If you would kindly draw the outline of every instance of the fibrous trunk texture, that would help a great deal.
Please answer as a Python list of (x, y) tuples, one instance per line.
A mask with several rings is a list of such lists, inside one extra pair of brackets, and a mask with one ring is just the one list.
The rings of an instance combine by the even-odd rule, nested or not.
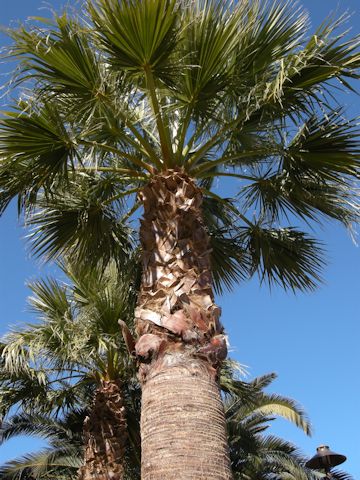
[(136, 354), (140, 362), (140, 377), (143, 387), (141, 427), (142, 433), (142, 480), (199, 480), (203, 479), (230, 480), (231, 474), (223, 407), (217, 382), (217, 370), (227, 353), (226, 340), (219, 320), (220, 310), (214, 302), (211, 275), (209, 238), (202, 219), (202, 194), (191, 178), (181, 171), (171, 170), (157, 175), (141, 192), (144, 210), (140, 233), (143, 250), (143, 277), (136, 316), (138, 339), (136, 346)]
[(84, 425), (84, 439), (85, 445), (84, 460), (84, 464), (79, 471), (79, 480), (122, 480), (124, 477), (124, 460), (127, 436), (127, 429), (120, 381), (103, 381), (101, 386), (96, 391), (92, 408), (89, 415), (85, 420)]

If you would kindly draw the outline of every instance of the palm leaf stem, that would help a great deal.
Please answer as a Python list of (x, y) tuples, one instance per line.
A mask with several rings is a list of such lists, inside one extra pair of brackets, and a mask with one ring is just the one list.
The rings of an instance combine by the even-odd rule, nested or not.
[(135, 187), (131, 189), (124, 191), (126, 192), (121, 192), (107, 199), (106, 201), (102, 202), (103, 207), (104, 206), (108, 205), (117, 200), (124, 197), (140, 191), (142, 187), (140, 185), (139, 187)]
[(151, 67), (150, 65), (145, 65), (144, 69), (145, 71), (147, 85), (150, 95), (151, 103), (155, 117), (160, 139), (160, 144), (162, 152), (164, 165), (171, 168), (173, 159), (172, 160), (173, 154), (171, 147), (170, 134), (168, 129), (165, 125), (161, 114), (160, 107), (157, 95), (155, 83)]
[[(80, 372), (78, 375), (62, 376), (61, 378), (57, 378), (53, 380), (49, 381), (45, 384), (50, 385), (63, 381), (64, 380), (70, 380), (78, 378), (83, 378), (84, 374), (85, 373), (80, 374)], [(59, 371), (61, 372), (61, 368)], [(71, 386), (68, 387), (71, 388)]]
[(95, 147), (102, 149), (105, 151), (112, 153), (120, 157), (124, 157), (132, 162), (136, 165), (146, 170), (150, 173), (152, 173), (152, 171), (151, 167), (136, 157), (119, 150), (117, 148), (107, 145), (96, 142), (92, 142), (84, 140), (80, 140), (79, 143), (83, 144), (83, 145)]
[(241, 160), (241, 159), (250, 157), (264, 155), (262, 154), (271, 155), (279, 152), (271, 152), (268, 150), (258, 150), (254, 150), (245, 152), (229, 157), (221, 157), (220, 159), (208, 161), (202, 164), (198, 167), (193, 170), (192, 169), (192, 173), (197, 176), (206, 171), (214, 168), (214, 166), (227, 164), (237, 160)]
[[(153, 163), (156, 167), (161, 169), (161, 163), (158, 159), (157, 155), (155, 151), (151, 145), (146, 139), (129, 120), (129, 118), (124, 114), (118, 112), (119, 117), (123, 121), (125, 125), (133, 134), (136, 139), (143, 148), (145, 153), (149, 156)], [(136, 142), (131, 142), (134, 146), (138, 148), (138, 145), (136, 145)], [(126, 140), (128, 141), (131, 139), (127, 135)], [(150, 170), (148, 165), (147, 168), (151, 173), (151, 168)]]
[(126, 221), (142, 206), (142, 202), (138, 201), (136, 202), (135, 202), (132, 208), (122, 217), (121, 222), (125, 222)]
[(258, 179), (254, 177), (247, 176), (234, 173), (222, 172), (206, 172), (203, 174), (197, 175), (197, 178), (204, 178), (222, 176), (229, 177), (233, 177), (245, 180), (254, 181), (258, 181)]
[(242, 121), (245, 120), (241, 117), (240, 117), (227, 124), (208, 140), (188, 161), (187, 164), (190, 169), (193, 166), (201, 160), (208, 152), (212, 148), (218, 143), (223, 140), (223, 136), (229, 132), (234, 128)]
[(236, 207), (230, 203), (225, 201), (225, 199), (219, 196), (213, 192), (204, 188), (200, 189), (207, 195), (215, 199), (219, 202), (223, 204), (232, 212), (245, 223), (250, 227), (254, 227), (254, 224), (248, 220), (245, 216), (240, 213)]
[[(73, 169), (77, 172), (83, 173), (92, 172), (107, 172), (109, 173), (124, 174), (128, 176), (124, 179), (132, 179), (147, 180), (150, 178), (147, 176), (143, 175), (139, 175), (139, 173), (133, 170), (123, 169), (124, 168), (108, 167), (83, 167)], [(122, 179), (124, 178), (123, 176)]]
[(186, 136), (187, 131), (191, 121), (191, 116), (192, 112), (191, 108), (191, 104), (187, 107), (187, 111), (183, 121), (182, 124), (178, 146), (178, 157), (181, 158), (181, 156), (185, 156), (186, 155), (186, 151), (184, 151), (184, 147)]

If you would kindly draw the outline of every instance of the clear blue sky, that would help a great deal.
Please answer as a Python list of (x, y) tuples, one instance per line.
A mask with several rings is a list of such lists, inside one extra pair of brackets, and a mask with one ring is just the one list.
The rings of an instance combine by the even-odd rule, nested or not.
[[(320, 238), (327, 244), (329, 264), (324, 273), (326, 284), (312, 294), (299, 294), (295, 296), (275, 288), (271, 293), (265, 288), (260, 288), (256, 279), (237, 288), (233, 293), (226, 295), (218, 301), (223, 308), (223, 320), (230, 337), (232, 356), (248, 367), (251, 377), (273, 371), (279, 374), (272, 391), (295, 398), (303, 405), (310, 416), (314, 429), (314, 436), (310, 438), (280, 420), (272, 431), (294, 442), (309, 456), (313, 456), (316, 446), (323, 443), (329, 444), (334, 450), (347, 455), (348, 461), (342, 466), (356, 478), (360, 478), (360, 422), (358, 413), (360, 402), (360, 358), (359, 289), (360, 249), (354, 245), (344, 230), (333, 224), (326, 225), (320, 233)], [(43, 274), (44, 269), (30, 260), (25, 251), (24, 232), (17, 226), (15, 209), (11, 209), (0, 221), (0, 335), (11, 325), (31, 319), (26, 312), (26, 298), (29, 293), (25, 286), (25, 281)], [(302, 4), (309, 10), (314, 26), (318, 25), (331, 10), (336, 8), (342, 12), (347, 9), (355, 13), (349, 24), (357, 34), (360, 29), (360, 0), (301, 0)], [(39, 0), (0, 0), (0, 24), (7, 25), (13, 20), (23, 19), (32, 15), (46, 15), (38, 9), (46, 3)], [(10, 442), (0, 448), (0, 462), (36, 447), (36, 442), (22, 439)], [(360, 99), (353, 95), (341, 95), (341, 101), (353, 116), (360, 114)], [(51, 4), (57, 9), (65, 2), (52, 0)], [(5, 72), (6, 68), (0, 65), (0, 72)]]

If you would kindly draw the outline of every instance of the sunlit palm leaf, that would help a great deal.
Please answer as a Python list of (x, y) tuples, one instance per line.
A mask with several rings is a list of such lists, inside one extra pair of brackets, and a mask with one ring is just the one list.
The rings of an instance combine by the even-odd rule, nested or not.
[(169, 69), (169, 58), (176, 44), (177, 28), (176, 23), (178, 15), (178, 9), (174, 0), (169, 1), (165, 0), (126, 1), (121, 3), (116, 0), (107, 1), (99, 0), (88, 5), (96, 28), (96, 33), (103, 48), (109, 55), (109, 63), (118, 69), (132, 72), (136, 74), (143, 73), (145, 68), (150, 68), (159, 76)]
[(66, 316), (71, 319), (73, 315), (72, 308), (66, 293), (66, 288), (64, 285), (53, 279), (49, 278), (49, 279), (30, 282), (28, 286), (31, 290), (33, 294), (28, 301), (31, 306), (31, 310), (38, 315), (40, 319), (48, 319), (57, 320), (62, 317)]
[(21, 62), (21, 68), (18, 81), (30, 78), (34, 78), (41, 81), (44, 89), (51, 84), (51, 89), (63, 94), (77, 95), (84, 101), (101, 92), (102, 82), (99, 63), (94, 50), (89, 44), (89, 32), (85, 25), (81, 25), (64, 14), (56, 17), (50, 35), (48, 30), (34, 28), (30, 31), (23, 27), (18, 29), (8, 30), (8, 34), (15, 42), (9, 52), (10, 56), (19, 58)]
[(1, 198), (2, 204), (0, 208), (4, 209), (10, 200), (18, 195), (20, 198), (35, 197), (40, 189), (45, 186), (49, 187), (59, 177), (66, 178), (69, 170), (73, 168), (76, 152), (71, 135), (66, 126), (63, 119), (52, 105), (45, 103), (44, 105), (29, 111), (30, 105), (23, 104), (29, 110), (21, 112), (8, 112), (0, 121), (0, 158)]
[(217, 2), (205, 0), (194, 6), (189, 2), (186, 9), (184, 8), (182, 21), (185, 27), (182, 31), (180, 45), (180, 60), (183, 64), (183, 74), (178, 78), (175, 88), (176, 94), (181, 104), (183, 103), (197, 116), (205, 117), (209, 114), (214, 114), (216, 106), (221, 102), (222, 93), (228, 89), (232, 77), (236, 54), (239, 43), (239, 30), (243, 32), (249, 28), (246, 23), (247, 13), (249, 8), (244, 1), (233, 6), (233, 10), (229, 10), (229, 2)]

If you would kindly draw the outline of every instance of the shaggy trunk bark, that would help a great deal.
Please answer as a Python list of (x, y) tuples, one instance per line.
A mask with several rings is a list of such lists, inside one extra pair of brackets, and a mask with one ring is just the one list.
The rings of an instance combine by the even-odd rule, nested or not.
[(124, 459), (127, 436), (127, 429), (120, 382), (112, 381), (103, 381), (101, 386), (97, 389), (91, 411), (84, 423), (84, 440), (85, 444), (84, 461), (84, 466), (79, 469), (79, 480), (122, 480), (124, 477)]
[(217, 370), (227, 353), (226, 340), (219, 320), (220, 310), (214, 303), (211, 275), (209, 239), (201, 216), (202, 193), (190, 178), (182, 171), (170, 170), (157, 176), (143, 189), (141, 196), (144, 206), (144, 215), (141, 226), (141, 239), (143, 250), (143, 275), (138, 307), (135, 313), (139, 338), (136, 344), (136, 354), (140, 362), (140, 377), (143, 386), (141, 427), (142, 433), (142, 480), (228, 480), (232, 478), (228, 451), (224, 412), (217, 381)]

